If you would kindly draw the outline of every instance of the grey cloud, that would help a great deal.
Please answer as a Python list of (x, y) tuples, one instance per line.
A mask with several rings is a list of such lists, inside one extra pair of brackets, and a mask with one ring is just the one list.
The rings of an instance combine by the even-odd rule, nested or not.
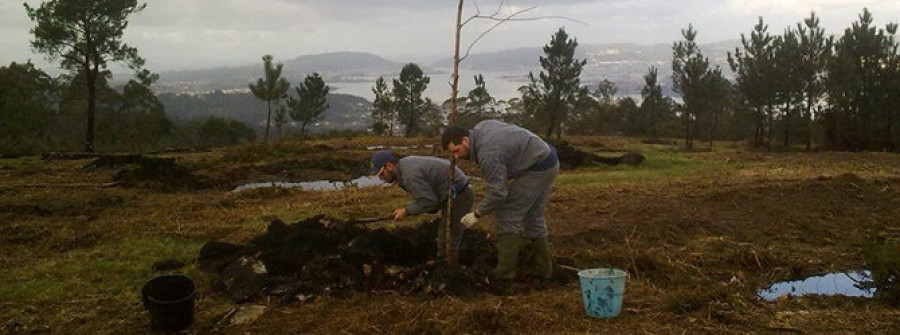
[[(450, 53), (456, 0), (141, 0), (149, 3), (146, 11), (130, 18), (131, 23), (126, 33), (126, 42), (137, 47), (153, 66), (161, 70), (169, 67), (234, 65), (258, 61), (262, 53), (271, 53), (281, 60), (301, 55), (344, 50), (374, 52), (385, 56), (404, 55), (396, 61), (416, 61), (411, 55), (444, 55)], [(879, 26), (900, 16), (900, 2), (884, 0), (797, 0), (767, 1), (745, 0), (510, 0), (505, 3), (520, 8), (538, 6), (529, 16), (562, 16), (585, 22), (584, 24), (558, 19), (507, 23), (487, 36), (472, 50), (476, 53), (518, 47), (536, 47), (546, 44), (554, 31), (562, 25), (583, 44), (615, 42), (669, 43), (680, 38), (680, 30), (692, 22), (699, 31), (701, 43), (739, 38), (741, 32), (749, 32), (759, 15), (764, 16), (773, 32), (780, 32), (783, 27), (801, 21), (804, 3), (816, 6), (828, 33), (836, 33), (849, 25), (864, 5), (871, 9)], [(20, 1), (4, 0), (0, 2), (0, 48), (0, 66), (12, 60), (39, 59), (40, 55), (31, 55), (28, 45), (30, 23)], [(463, 35), (464, 43), (488, 27), (490, 22), (469, 25)], [(494, 11), (500, 0), (477, 1), (483, 13)], [(468, 16), (474, 12), (475, 1), (467, 0), (465, 4)], [(25, 0), (36, 5), (40, 0)], [(789, 4), (794, 11), (785, 10)]]

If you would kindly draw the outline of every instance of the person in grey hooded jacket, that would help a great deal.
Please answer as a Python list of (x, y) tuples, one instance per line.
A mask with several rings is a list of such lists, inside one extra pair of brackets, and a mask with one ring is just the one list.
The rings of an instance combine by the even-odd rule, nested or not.
[(540, 275), (546, 280), (552, 277), (552, 259), (548, 237), (548, 231), (544, 216), (551, 186), (559, 170), (559, 163), (555, 148), (530, 131), (517, 126), (494, 120), (478, 122), (471, 130), (453, 126), (443, 133), (441, 145), (459, 159), (470, 159), (478, 164), (486, 184), (486, 194), (475, 210), (463, 217), (462, 223), (470, 227), (481, 217), (495, 213), (494, 230), (497, 236), (498, 263), (492, 275), (495, 279), (508, 280), (515, 278), (518, 255), (522, 235), (531, 240), (535, 255), (535, 264)]
[[(401, 220), (409, 215), (416, 215), (424, 213), (433, 213), (444, 210), (448, 195), (448, 182), (450, 166), (450, 162), (442, 158), (421, 156), (408, 156), (398, 160), (390, 152), (381, 151), (373, 155), (371, 175), (377, 175), (383, 182), (394, 183), (412, 196), (413, 200), (403, 207), (394, 210), (394, 220)], [(454, 260), (458, 258), (463, 229), (460, 220), (466, 213), (470, 212), (475, 200), (474, 193), (469, 185), (468, 177), (457, 167), (454, 172), (454, 184), (452, 188), (453, 204), (451, 211), (451, 223), (454, 240), (452, 246)], [(445, 249), (444, 238), (445, 224), (440, 224), (437, 240), (437, 258), (443, 258)]]

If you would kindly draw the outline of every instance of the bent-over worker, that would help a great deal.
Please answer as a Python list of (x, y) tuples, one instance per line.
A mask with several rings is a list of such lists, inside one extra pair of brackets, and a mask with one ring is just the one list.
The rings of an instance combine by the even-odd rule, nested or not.
[(462, 222), (468, 227), (475, 224), (479, 218), (494, 213), (495, 217), (493, 228), (497, 237), (496, 247), (498, 262), (491, 275), (497, 281), (506, 282), (515, 278), (522, 234), (531, 241), (535, 254), (535, 265), (540, 276), (546, 280), (552, 278), (552, 259), (545, 216), (545, 210), (552, 184), (559, 171), (559, 165), (556, 149), (531, 132), (520, 127), (495, 120), (488, 120), (477, 123), (471, 130), (458, 127), (450, 127), (442, 134), (442, 146), (457, 158), (473, 160), (479, 166), (486, 185), (486, 194), (475, 210), (463, 217)]
[[(389, 151), (380, 151), (372, 156), (372, 168), (371, 175), (376, 175), (383, 181), (387, 183), (394, 183), (412, 196), (413, 200), (405, 206), (394, 210), (394, 220), (401, 220), (407, 216), (444, 211), (448, 195), (448, 182), (450, 167), (450, 162), (442, 158), (421, 156), (408, 156), (398, 160)], [(453, 201), (450, 217), (454, 240), (452, 246), (454, 259), (458, 258), (463, 229), (461, 218), (467, 213), (471, 211), (475, 198), (467, 177), (457, 166), (454, 172), (454, 181), (452, 193)], [(439, 226), (437, 242), (437, 255), (439, 259), (445, 257), (445, 226), (442, 222)]]

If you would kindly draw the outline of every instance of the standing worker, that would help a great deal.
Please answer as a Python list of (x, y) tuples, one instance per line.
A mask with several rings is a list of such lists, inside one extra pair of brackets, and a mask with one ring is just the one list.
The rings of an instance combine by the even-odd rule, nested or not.
[(545, 217), (545, 210), (551, 186), (559, 171), (559, 164), (556, 149), (531, 132), (520, 127), (495, 120), (487, 120), (478, 123), (470, 130), (458, 127), (450, 127), (442, 134), (442, 147), (452, 153), (456, 159), (472, 159), (480, 168), (487, 189), (484, 198), (472, 212), (463, 217), (462, 222), (467, 227), (474, 225), (480, 218), (495, 212), (494, 229), (497, 238), (496, 247), (498, 259), (497, 265), (491, 274), (493, 280), (502, 290), (516, 275), (518, 253), (522, 242), (521, 233), (531, 241), (535, 254), (535, 267), (542, 279), (549, 280), (552, 276), (552, 260)]
[[(415, 215), (425, 213), (434, 213), (439, 210), (444, 211), (447, 199), (450, 164), (447, 160), (435, 157), (415, 156), (408, 156), (397, 160), (389, 151), (380, 151), (372, 156), (372, 168), (371, 175), (376, 175), (383, 181), (387, 183), (395, 183), (411, 195), (414, 199), (404, 207), (397, 208), (394, 212), (394, 220), (402, 220), (408, 215)], [(457, 167), (454, 172), (453, 199), (453, 205), (450, 215), (454, 240), (452, 246), (453, 260), (458, 258), (463, 229), (461, 219), (465, 214), (470, 212), (474, 204), (475, 198), (466, 175)], [(437, 240), (437, 258), (445, 258), (445, 235), (446, 225), (440, 223)]]

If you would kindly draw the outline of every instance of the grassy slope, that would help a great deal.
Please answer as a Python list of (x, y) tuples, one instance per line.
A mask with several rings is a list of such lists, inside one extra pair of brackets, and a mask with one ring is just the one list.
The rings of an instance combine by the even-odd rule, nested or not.
[[(874, 238), (894, 238), (900, 221), (899, 181), (900, 161), (895, 155), (874, 153), (752, 153), (730, 144), (720, 144), (710, 152), (685, 153), (671, 147), (644, 145), (622, 138), (574, 138), (576, 146), (602, 153), (637, 149), (648, 157), (640, 167), (593, 167), (563, 173), (557, 180), (548, 213), (555, 254), (575, 258), (582, 267), (615, 266), (631, 271), (623, 316), (612, 320), (594, 320), (583, 316), (577, 284), (508, 298), (492, 297), (422, 299), (386, 292), (275, 308), (253, 325), (227, 328), (226, 332), (406, 333), (515, 332), (680, 332), (684, 330), (716, 332), (767, 332), (787, 328), (813, 332), (836, 330), (886, 332), (898, 331), (897, 309), (868, 300), (824, 296), (763, 303), (754, 297), (754, 291), (772, 281), (831, 271), (864, 267), (859, 251)], [(61, 333), (129, 333), (150, 331), (137, 294), (142, 283), (153, 275), (152, 263), (171, 257), (188, 263), (208, 239), (242, 242), (263, 231), (268, 220), (276, 217), (289, 221), (320, 213), (343, 218), (379, 215), (405, 203), (404, 194), (395, 188), (317, 192), (262, 190), (233, 194), (225, 187), (195, 191), (162, 192), (144, 188), (26, 188), (9, 186), (40, 183), (101, 183), (110, 181), (115, 170), (82, 170), (85, 161), (48, 162), (29, 158), (0, 161), (0, 290), (0, 320), (10, 320), (1, 326), (7, 332), (50, 330)], [(257, 172), (285, 161), (299, 161), (311, 147), (288, 143), (270, 151), (254, 146), (203, 153), (176, 155), (178, 161), (204, 176), (236, 176), (230, 181), (331, 176), (335, 171), (288, 171), (276, 176)], [(200, 291), (194, 332), (210, 331), (216, 317), (234, 306), (210, 291), (208, 278), (191, 264), (182, 270), (197, 279)], [(321, 151), (317, 159), (332, 157), (366, 158), (362, 145), (379, 143), (381, 139), (318, 142), (338, 151)], [(434, 141), (391, 139), (393, 145)], [(473, 175), (476, 169), (468, 162), (462, 166)], [(404, 153), (430, 154), (431, 150), (421, 149)], [(417, 217), (397, 224), (415, 224)], [(477, 228), (489, 229), (490, 219)]]

